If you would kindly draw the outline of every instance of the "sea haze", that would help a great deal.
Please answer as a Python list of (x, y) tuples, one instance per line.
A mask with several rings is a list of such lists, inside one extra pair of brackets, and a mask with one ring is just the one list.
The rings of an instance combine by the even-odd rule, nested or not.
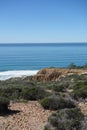
[(0, 80), (9, 78), (14, 77), (29, 75), (37, 74), (35, 73), (42, 68), (49, 67), (66, 67), (72, 62), (76, 64), (77, 65), (82, 65), (86, 63), (87, 63), (87, 44), (85, 43), (64, 43), (59, 44), (55, 43), (49, 43), (45, 44), (43, 43), (39, 44), (35, 43), (36, 44), (32, 43), (33, 44), (0, 44)]

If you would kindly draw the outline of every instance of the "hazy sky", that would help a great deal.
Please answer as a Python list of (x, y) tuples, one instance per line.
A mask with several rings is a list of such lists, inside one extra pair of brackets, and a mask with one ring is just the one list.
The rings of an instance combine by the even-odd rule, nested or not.
[(12, 42), (16, 43), (20, 42), (87, 42), (87, 0), (0, 0), (0, 43), (7, 43)]

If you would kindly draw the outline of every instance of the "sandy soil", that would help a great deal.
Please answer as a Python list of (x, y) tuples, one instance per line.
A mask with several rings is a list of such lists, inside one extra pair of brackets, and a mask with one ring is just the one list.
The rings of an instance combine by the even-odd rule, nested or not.
[(81, 110), (84, 114), (85, 115), (87, 115), (87, 102), (83, 102), (79, 103), (79, 106)]
[(16, 110), (14, 111), (8, 115), (3, 117), (4, 116), (0, 116), (0, 130), (43, 130), (49, 116), (52, 112), (47, 110), (44, 110), (37, 101), (30, 101), (27, 103), (11, 103), (10, 105), (10, 109), (12, 110)]

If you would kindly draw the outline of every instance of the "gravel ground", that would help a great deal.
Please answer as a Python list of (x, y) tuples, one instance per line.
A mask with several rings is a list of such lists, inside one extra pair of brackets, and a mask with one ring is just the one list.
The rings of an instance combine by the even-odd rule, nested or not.
[(12, 110), (16, 110), (14, 111), (8, 115), (3, 117), (4, 116), (0, 116), (0, 130), (43, 130), (48, 118), (52, 112), (47, 110), (44, 110), (37, 101), (30, 101), (27, 103), (11, 103), (10, 105), (10, 109)]
[(84, 114), (85, 115), (87, 115), (87, 102), (83, 103), (85, 102), (81, 102), (80, 101), (79, 106), (81, 110)]

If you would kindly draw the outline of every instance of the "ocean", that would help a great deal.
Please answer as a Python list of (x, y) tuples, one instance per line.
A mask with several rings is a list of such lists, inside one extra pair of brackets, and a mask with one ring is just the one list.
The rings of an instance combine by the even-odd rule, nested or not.
[(21, 44), (17, 43), (19, 44), (0, 44), (0, 80), (4, 80), (9, 78), (16, 77), (31, 75), (33, 75), (37, 73), (41, 68), (52, 67), (66, 67), (71, 63), (73, 63), (77, 65), (85, 65), (83, 64), (87, 63), (87, 44), (85, 43), (59, 43), (61, 44), (53, 43), (37, 43), (27, 44), (19, 43)]

